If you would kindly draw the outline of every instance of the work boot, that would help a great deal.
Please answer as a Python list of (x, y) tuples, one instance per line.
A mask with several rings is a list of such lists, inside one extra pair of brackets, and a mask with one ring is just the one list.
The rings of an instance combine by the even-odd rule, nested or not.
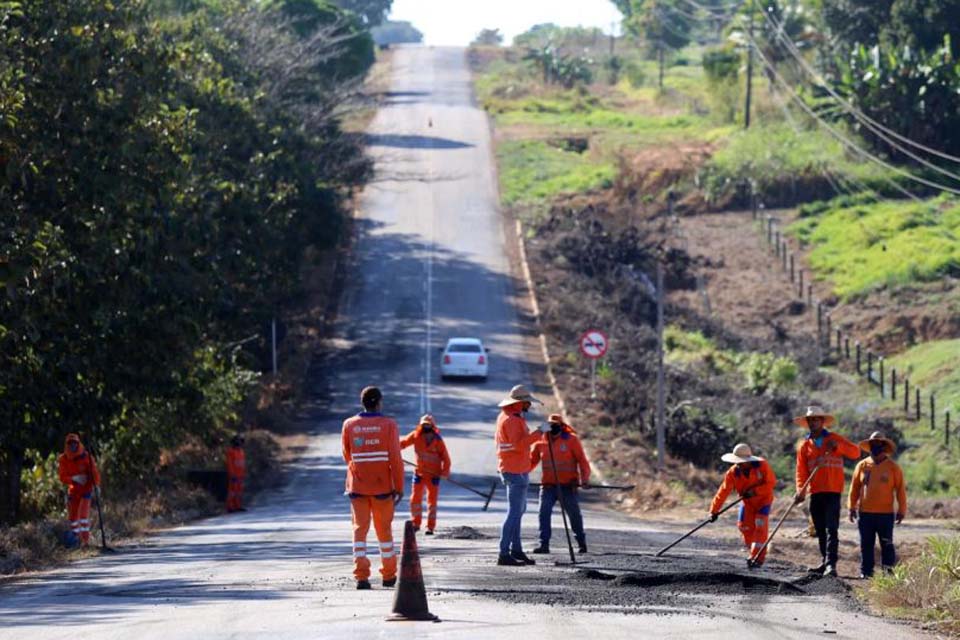
[(434, 535), (434, 530), (432, 529), (428, 529), (427, 531), (426, 529), (425, 535), (431, 536)]
[(499, 566), (524, 566), (524, 563), (508, 555), (501, 555), (498, 557), (497, 564)]
[(578, 546), (578, 553), (583, 554), (587, 553), (587, 546), (585, 542), (581, 542)]
[(548, 545), (541, 544), (541, 545), (533, 549), (532, 552), (534, 554), (549, 554), (550, 552)]
[(388, 579), (384, 579), (382, 584), (384, 588), (392, 588), (396, 585), (397, 579), (395, 576), (394, 578)]
[(823, 574), (824, 577), (837, 577), (837, 572), (834, 564), (828, 563), (825, 568)]
[(358, 580), (356, 584), (356, 590), (371, 590), (371, 585), (369, 580)]
[(807, 573), (822, 575), (826, 569), (828, 565), (826, 561), (823, 561), (819, 566), (809, 568)]
[(525, 565), (534, 565), (537, 563), (522, 552), (515, 552), (511, 554), (513, 558), (518, 561)]

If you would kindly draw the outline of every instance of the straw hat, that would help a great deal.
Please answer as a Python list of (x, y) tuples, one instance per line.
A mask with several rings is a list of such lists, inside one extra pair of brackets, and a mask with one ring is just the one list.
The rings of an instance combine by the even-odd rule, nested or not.
[(793, 418), (793, 422), (800, 426), (807, 427), (808, 425), (807, 419), (811, 417), (819, 417), (823, 419), (823, 426), (828, 427), (834, 424), (835, 420), (834, 416), (825, 412), (821, 407), (814, 405), (807, 408), (805, 415)]
[(896, 451), (896, 446), (895, 442), (888, 438), (886, 438), (882, 432), (878, 431), (871, 434), (869, 438), (858, 443), (860, 448), (868, 453), (871, 453), (871, 449), (870, 444), (873, 442), (883, 442), (886, 446), (886, 454), (891, 455)]
[(550, 414), (548, 419), (548, 423), (566, 424), (564, 419), (562, 415), (554, 413), (556, 414)]
[(726, 453), (721, 456), (722, 461), (733, 464), (749, 462), (755, 462), (763, 460), (763, 458), (753, 455), (751, 447), (745, 443), (739, 443), (734, 448), (732, 453)]
[(436, 422), (434, 418), (431, 414), (425, 414), (419, 419), (418, 425), (423, 425), (428, 424), (436, 428)]
[(513, 387), (510, 391), (507, 397), (502, 400), (498, 405), (498, 407), (503, 407), (522, 402), (526, 402), (544, 404), (536, 398), (528, 391), (524, 385), (520, 384)]

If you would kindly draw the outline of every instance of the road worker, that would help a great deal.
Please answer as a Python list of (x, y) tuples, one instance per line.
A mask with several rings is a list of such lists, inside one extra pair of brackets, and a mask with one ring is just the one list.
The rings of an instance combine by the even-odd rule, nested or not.
[(451, 460), (433, 416), (428, 414), (423, 416), (415, 430), (403, 438), (400, 443), (402, 450), (413, 445), (416, 458), (416, 467), (413, 478), (411, 504), (410, 502), (411, 516), (415, 529), (419, 531), (422, 521), (424, 488), (426, 489), (428, 509), (426, 535), (433, 535), (436, 527), (439, 490), (441, 479), (450, 476)]
[(573, 428), (565, 422), (560, 414), (551, 414), (548, 420), (550, 431), (541, 435), (539, 440), (533, 445), (530, 456), (531, 469), (542, 463), (542, 476), (539, 497), (539, 546), (532, 551), (536, 554), (548, 554), (552, 531), (551, 522), (553, 507), (559, 498), (568, 517), (578, 545), (579, 553), (587, 553), (587, 547), (582, 516), (579, 504), (578, 487), (589, 487), (590, 465), (578, 436)]
[(840, 510), (840, 502), (845, 479), (843, 464), (843, 458), (854, 460), (860, 458), (860, 448), (839, 434), (826, 430), (835, 423), (834, 417), (824, 412), (819, 406), (809, 406), (805, 415), (794, 418), (794, 423), (809, 428), (809, 433), (797, 448), (796, 475), (797, 494), (794, 501), (801, 504), (810, 493), (810, 511), (817, 534), (822, 563), (810, 571), (827, 576), (836, 576), (836, 565), (838, 558)]
[(404, 475), (399, 438), (399, 430), (395, 421), (382, 414), (382, 394), (378, 387), (363, 388), (361, 395), (362, 412), (344, 421), (342, 429), (342, 445), (343, 457), (348, 467), (345, 492), (350, 498), (353, 530), (354, 573), (357, 589), (370, 589), (370, 562), (367, 557), (367, 536), (372, 519), (379, 545), (382, 583), (386, 589), (396, 585), (397, 561), (392, 532), (392, 523), (395, 505), (402, 500)]
[(244, 445), (245, 441), (242, 435), (238, 434), (231, 439), (231, 443), (226, 452), (226, 466), (228, 483), (226, 508), (228, 513), (246, 511), (243, 505), (243, 494), (246, 471)]
[(522, 551), (521, 532), (521, 520), (526, 508), (526, 500), (531, 466), (530, 447), (541, 438), (541, 432), (550, 431), (546, 423), (539, 430), (529, 431), (523, 414), (529, 410), (533, 403), (543, 404), (525, 389), (523, 385), (513, 387), (507, 397), (498, 404), (501, 411), (498, 417), (495, 437), (498, 459), (498, 470), (507, 493), (508, 511), (502, 526), (497, 564), (503, 566), (519, 566), (536, 564)]
[(64, 451), (58, 458), (58, 471), (61, 482), (68, 486), (67, 505), (71, 531), (79, 544), (85, 547), (89, 545), (90, 535), (90, 509), (92, 496), (95, 492), (99, 500), (100, 488), (100, 475), (94, 459), (82, 444), (78, 434), (71, 433), (66, 436)]
[(774, 491), (776, 480), (774, 473), (768, 462), (761, 457), (753, 455), (751, 447), (745, 443), (739, 443), (734, 447), (733, 451), (722, 455), (721, 460), (732, 465), (725, 474), (722, 483), (714, 497), (710, 507), (710, 519), (715, 522), (729, 494), (734, 490), (743, 500), (740, 507), (738, 519), (738, 528), (748, 549), (748, 566), (753, 567), (761, 566), (765, 559), (767, 548), (761, 549), (766, 541), (768, 533), (769, 517), (774, 497)]
[[(850, 522), (858, 521), (861, 550), (861, 578), (871, 578), (874, 571), (874, 550), (877, 537), (880, 543), (882, 570), (891, 571), (896, 561), (896, 553), (893, 539), (894, 525), (902, 522), (906, 512), (906, 490), (902, 470), (891, 457), (896, 448), (895, 443), (880, 432), (874, 432), (870, 438), (859, 443), (860, 448), (871, 455), (857, 464), (851, 482), (848, 501)], [(898, 507), (894, 511), (894, 498)]]

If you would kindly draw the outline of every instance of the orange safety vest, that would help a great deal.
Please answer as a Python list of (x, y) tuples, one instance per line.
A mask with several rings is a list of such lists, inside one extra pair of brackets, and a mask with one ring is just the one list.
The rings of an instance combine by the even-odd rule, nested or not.
[(245, 452), (241, 447), (231, 446), (227, 449), (226, 458), (226, 463), (227, 473), (229, 477), (238, 478), (245, 478), (246, 473), (245, 460)]
[(503, 473), (526, 474), (531, 470), (530, 455), (530, 446), (540, 438), (540, 431), (528, 432), (527, 424), (520, 411), (521, 402), (503, 408), (498, 417), (496, 429), (495, 440), (497, 446), (498, 470)]
[[(865, 513), (905, 514), (907, 507), (906, 490), (902, 471), (898, 464), (888, 457), (881, 463), (876, 463), (871, 456), (858, 463), (853, 474), (848, 499), (849, 510)], [(897, 501), (897, 510), (894, 509), (894, 497)]]
[[(533, 446), (530, 457), (531, 468), (542, 462), (542, 484), (547, 485), (589, 484), (590, 466), (580, 441), (571, 427), (565, 425), (558, 437), (551, 434), (541, 434), (541, 438)], [(556, 472), (554, 472), (554, 462), (556, 467)], [(551, 461), (551, 448), (553, 456)]]
[(451, 461), (445, 444), (436, 426), (432, 431), (425, 431), (420, 426), (403, 438), (400, 443), (402, 450), (413, 445), (416, 459), (416, 475), (425, 475), (446, 477), (450, 474)]
[(755, 495), (750, 498), (745, 498), (744, 502), (759, 509), (772, 504), (774, 497), (774, 490), (776, 482), (775, 474), (766, 460), (750, 462), (748, 467), (745, 471), (737, 464), (732, 465), (726, 472), (722, 483), (713, 499), (710, 508), (710, 513), (719, 513), (729, 495), (734, 489), (740, 497), (748, 491), (752, 490)]
[[(100, 485), (100, 475), (92, 455), (80, 444), (76, 453), (71, 453), (66, 449), (58, 458), (58, 474), (62, 483), (68, 485), (68, 495), (73, 496), (88, 496), (92, 491), (94, 487)], [(87, 481), (83, 484), (74, 483), (71, 478), (76, 475), (85, 475)]]
[(348, 466), (345, 489), (347, 495), (380, 496), (403, 492), (404, 480), (403, 465), (400, 450), (399, 431), (395, 421), (378, 413), (363, 412), (344, 421), (342, 429), (342, 445), (343, 457)]
[[(797, 449), (796, 474), (796, 487), (799, 492), (815, 468), (820, 467), (807, 489), (808, 494), (825, 493), (842, 493), (845, 481), (843, 457), (855, 460), (860, 457), (861, 451), (859, 447), (838, 434), (824, 430), (820, 446), (808, 435)], [(837, 444), (832, 453), (827, 451), (827, 445), (832, 442)]]

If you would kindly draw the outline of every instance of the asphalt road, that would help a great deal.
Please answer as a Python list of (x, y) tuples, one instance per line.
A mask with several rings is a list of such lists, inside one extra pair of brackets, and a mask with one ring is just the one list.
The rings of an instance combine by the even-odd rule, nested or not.
[[(649, 521), (632, 520), (598, 507), (586, 513), (592, 550), (584, 566), (600, 572), (588, 575), (554, 563), (565, 558), (560, 553), (534, 568), (495, 568), (497, 526), (504, 516), (502, 499), (484, 514), (476, 497), (449, 484), (442, 487), (440, 533), (454, 526), (476, 527), (487, 539), (420, 539), (431, 608), (444, 623), (384, 623), (391, 608), (392, 590), (354, 591), (351, 571), (349, 506), (342, 495), (344, 471), (338, 448), (341, 419), (355, 412), (360, 387), (378, 383), (385, 392), (385, 409), (408, 429), (424, 410), (435, 413), (450, 448), (456, 477), (480, 486), (496, 471), (492, 438), (497, 400), (516, 382), (532, 383), (539, 373), (530, 326), (517, 306), (506, 250), (507, 239), (498, 213), (487, 120), (474, 104), (463, 50), (401, 47), (396, 53), (390, 97), (370, 127), (369, 142), (381, 172), (363, 196), (355, 257), (336, 339), (328, 357), (313, 367), (314, 403), (304, 408), (303, 419), (314, 434), (308, 453), (295, 465), (291, 482), (280, 491), (260, 496), (248, 513), (209, 519), (154, 535), (120, 552), (12, 582), (0, 587), (0, 639), (166, 639), (439, 637), (454, 638), (688, 637), (706, 633), (712, 638), (803, 638), (827, 632), (842, 638), (921, 637), (909, 629), (855, 611), (850, 598), (833, 589), (784, 590), (776, 586), (797, 577), (788, 570), (763, 570), (774, 587), (710, 579), (707, 573), (742, 574), (740, 550), (714, 543), (655, 562), (649, 552), (669, 540), (674, 529)], [(490, 381), (484, 383), (440, 383), (437, 365), (443, 340), (452, 335), (478, 335), (492, 348)], [(649, 575), (679, 574), (684, 580), (666, 589)], [(526, 516), (525, 540), (535, 541), (535, 514)], [(393, 527), (399, 541), (402, 517)]]

